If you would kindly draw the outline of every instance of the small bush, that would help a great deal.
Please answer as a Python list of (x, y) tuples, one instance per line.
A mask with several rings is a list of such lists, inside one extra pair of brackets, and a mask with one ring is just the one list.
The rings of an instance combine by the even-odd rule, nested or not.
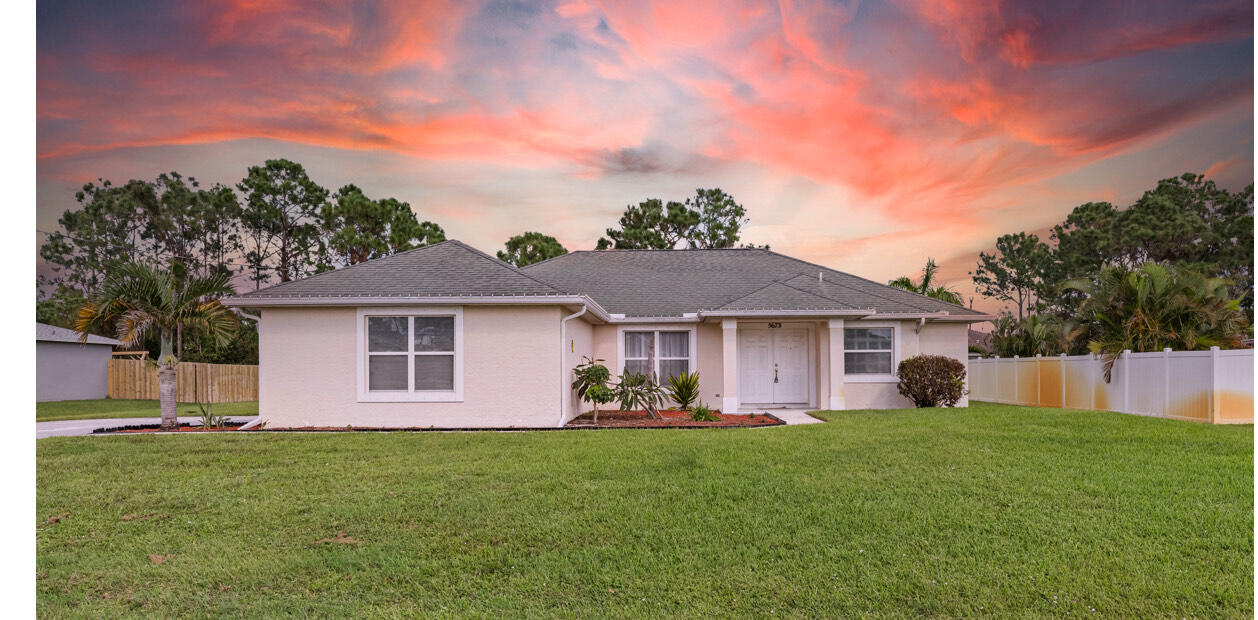
[(899, 382), (898, 387), (899, 393), (913, 402), (916, 407), (952, 407), (965, 395), (964, 382), (966, 371), (965, 365), (953, 358), (936, 355), (920, 355), (903, 360), (898, 367)]
[(617, 386), (613, 389), (621, 410), (628, 411), (641, 409), (646, 411), (652, 419), (659, 417), (657, 411), (665, 397), (664, 391), (649, 375), (631, 373), (627, 370), (621, 373)]
[(693, 421), (719, 421), (720, 417), (715, 413), (710, 410), (708, 406), (701, 401), (690, 411), (690, 416)]
[(671, 399), (677, 404), (679, 409), (683, 411), (688, 411), (699, 396), (699, 372), (692, 373), (684, 372), (677, 376), (669, 378), (669, 384), (666, 389)]

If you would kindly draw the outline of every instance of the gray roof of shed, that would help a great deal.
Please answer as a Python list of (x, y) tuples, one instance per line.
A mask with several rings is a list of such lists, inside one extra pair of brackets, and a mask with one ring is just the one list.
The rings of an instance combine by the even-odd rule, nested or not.
[(515, 267), (456, 240), (447, 241), (342, 268), (239, 295), (238, 299), (368, 297), (520, 296), (560, 295), (564, 293), (532, 276), (525, 274)]
[[(79, 334), (73, 330), (40, 323), (36, 322), (36, 341), (79, 343)], [(106, 345), (116, 346), (122, 343), (115, 339), (88, 334), (87, 344)]]

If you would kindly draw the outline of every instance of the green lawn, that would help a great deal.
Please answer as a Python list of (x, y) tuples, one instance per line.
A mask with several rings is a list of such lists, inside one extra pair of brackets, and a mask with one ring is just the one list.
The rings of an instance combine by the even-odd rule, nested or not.
[[(159, 401), (151, 400), (100, 399), (86, 400), (43, 402), (36, 403), (36, 422), (104, 418), (160, 417)], [(257, 415), (258, 407), (256, 400), (251, 402), (223, 403), (212, 405), (215, 414), (250, 416)], [(179, 403), (178, 414), (183, 416), (187, 415), (200, 416), (200, 411), (195, 403)]]
[(761, 429), (643, 430), (490, 433), (243, 434), (187, 436), (51, 438), (37, 441), (37, 583), (39, 616), (195, 615), (442, 616), (962, 616), (1253, 617), (1253, 428), (1212, 426), (1116, 414), (977, 404), (969, 409), (828, 413), (829, 424)]

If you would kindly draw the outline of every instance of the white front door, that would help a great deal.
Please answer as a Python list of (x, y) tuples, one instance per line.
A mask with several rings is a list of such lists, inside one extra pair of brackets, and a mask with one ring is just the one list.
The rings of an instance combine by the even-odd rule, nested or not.
[(774, 350), (775, 380), (773, 384), (773, 403), (795, 404), (808, 402), (808, 378), (807, 329), (777, 329), (769, 331), (774, 334)]
[(780, 328), (776, 329), (739, 329), (739, 401), (748, 404), (808, 404), (809, 373), (808, 360), (808, 330), (800, 328)]
[(773, 341), (770, 330), (756, 330), (739, 330), (739, 342), (738, 346), (739, 358), (739, 384), (738, 393), (741, 403), (771, 403), (773, 396)]

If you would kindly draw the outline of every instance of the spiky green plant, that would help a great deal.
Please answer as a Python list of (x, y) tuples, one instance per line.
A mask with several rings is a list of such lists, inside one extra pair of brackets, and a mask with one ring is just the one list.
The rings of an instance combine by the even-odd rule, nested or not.
[(161, 349), (157, 360), (162, 430), (177, 429), (175, 365), (179, 362), (173, 351), (173, 337), (179, 326), (200, 330), (212, 336), (222, 345), (229, 341), (239, 325), (235, 315), (215, 298), (234, 292), (228, 284), (230, 274), (216, 273), (203, 277), (191, 276), (180, 278), (168, 271), (144, 263), (132, 262), (117, 267), (108, 277), (100, 292), (79, 310), (75, 326), (81, 341), (85, 343), (90, 332), (113, 330), (124, 345), (135, 345), (152, 331), (158, 331)]
[(699, 397), (699, 373), (684, 372), (679, 375), (669, 378), (669, 384), (666, 390), (670, 398), (677, 404), (679, 409), (683, 411), (689, 411), (692, 405)]
[(1089, 336), (1088, 349), (1102, 356), (1105, 381), (1110, 381), (1114, 363), (1123, 350), (1138, 352), (1161, 351), (1164, 347), (1179, 350), (1201, 350), (1216, 346), (1227, 348), (1239, 347), (1243, 339), (1253, 331), (1237, 299), (1229, 296), (1227, 279), (1206, 277), (1191, 270), (1154, 263), (1146, 263), (1135, 267), (1106, 266), (1092, 279), (1074, 279), (1063, 284), (1063, 289), (1079, 291), (1085, 295), (1077, 313), (1082, 324), (1075, 330), (1078, 337)]

